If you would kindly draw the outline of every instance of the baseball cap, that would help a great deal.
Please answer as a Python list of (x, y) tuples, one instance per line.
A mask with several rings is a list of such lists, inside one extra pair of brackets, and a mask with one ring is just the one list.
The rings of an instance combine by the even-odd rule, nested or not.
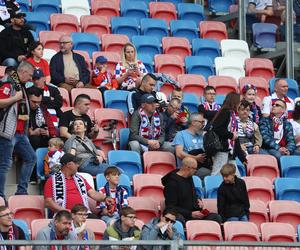
[(106, 63), (108, 61), (106, 57), (102, 56), (99, 56), (97, 57), (95, 62), (98, 63)]
[(34, 69), (34, 71), (32, 77), (34, 79), (38, 79), (45, 76), (44, 75), (44, 74), (42, 70), (38, 68), (39, 69)]
[(13, 18), (17, 18), (26, 17), (26, 13), (20, 12), (14, 12), (10, 14), (10, 17)]
[(148, 103), (148, 104), (156, 102), (156, 98), (151, 94), (145, 94), (143, 95), (142, 95), (141, 99), (141, 103)]
[(69, 153), (65, 153), (67, 154), (64, 154), (60, 160), (60, 163), (63, 165), (65, 165), (70, 162), (79, 163), (80, 163), (80, 159), (75, 156), (75, 155)]

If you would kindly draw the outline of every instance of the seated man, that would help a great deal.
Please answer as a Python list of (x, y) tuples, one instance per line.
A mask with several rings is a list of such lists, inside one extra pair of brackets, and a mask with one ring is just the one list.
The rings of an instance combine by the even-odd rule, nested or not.
[(291, 124), (285, 117), (286, 110), (287, 106), (285, 102), (281, 99), (277, 99), (273, 104), (271, 113), (269, 117), (263, 117), (261, 118), (259, 126), (263, 141), (262, 149), (265, 149), (260, 153), (270, 154), (276, 157), (279, 163), (281, 155), (293, 155), (296, 148), (293, 132), (293, 128)]
[(222, 219), (219, 215), (214, 213), (210, 213), (204, 206), (203, 202), (200, 197), (197, 197), (195, 188), (192, 177), (197, 170), (197, 163), (196, 159), (189, 157), (185, 157), (182, 162), (182, 165), (180, 169), (174, 170), (169, 173), (162, 178), (162, 183), (164, 187), (164, 193), (166, 208), (172, 208), (176, 210), (177, 214), (177, 219), (181, 221), (184, 225), (186, 221), (191, 220), (199, 219), (204, 220), (212, 220), (221, 223)]
[(141, 108), (133, 113), (131, 121), (129, 142), (130, 149), (137, 152), (140, 154), (146, 151), (157, 150), (173, 152), (174, 150), (170, 143), (165, 141), (165, 128), (162, 115), (157, 112), (156, 107), (156, 101), (155, 97), (151, 94), (146, 94), (141, 97)]
[(267, 17), (269, 16), (273, 16), (274, 12), (273, 11), (273, 5), (272, 0), (249, 0), (247, 13), (250, 14), (255, 15), (258, 21), (263, 23), (265, 22)]

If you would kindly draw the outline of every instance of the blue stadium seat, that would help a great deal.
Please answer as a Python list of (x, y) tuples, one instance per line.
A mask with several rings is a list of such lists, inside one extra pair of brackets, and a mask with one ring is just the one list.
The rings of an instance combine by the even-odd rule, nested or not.
[(38, 148), (36, 151), (37, 158), (36, 167), (37, 176), (41, 181), (45, 180), (44, 169), (44, 159), (48, 151), (48, 148)]
[(176, 220), (176, 221), (173, 226), (174, 226), (174, 227), (180, 235), (180, 236), (182, 240), (186, 240), (185, 234), (184, 232), (184, 228), (182, 224), (179, 220)]
[(150, 55), (144, 54), (138, 54), (138, 59), (142, 61), (146, 68), (148, 72), (149, 73), (153, 73), (154, 71), (154, 66), (153, 59)]
[(92, 33), (88, 33), (72, 32), (71, 35), (73, 42), (73, 49), (76, 50), (82, 50), (88, 52), (88, 53), (91, 59), (92, 57), (93, 52), (101, 50), (100, 49), (100, 41), (97, 35)]
[(218, 175), (214, 176), (208, 176), (204, 177), (205, 193), (205, 197), (208, 198), (217, 198), (217, 191), (219, 187), (223, 180), (222, 176), (221, 175)]
[(204, 10), (203, 6), (199, 4), (185, 3), (180, 3), (177, 5), (178, 17), (179, 19), (184, 20), (189, 20), (194, 21), (197, 26), (199, 25), (199, 22), (205, 20)]
[(159, 39), (155, 37), (151, 36), (133, 36), (132, 39), (132, 43), (135, 45), (138, 55), (142, 54), (146, 54), (150, 56), (151, 56), (152, 60), (153, 60), (154, 55), (162, 53), (161, 52), (161, 46)]
[(27, 23), (31, 25), (35, 28), (35, 32), (38, 33), (41, 31), (51, 30), (50, 29), (49, 16), (45, 15), (44, 13), (38, 12), (26, 12), (26, 16), (25, 18)]
[(300, 202), (300, 179), (294, 178), (276, 178), (274, 183), (275, 185), (275, 191), (276, 199), (279, 200), (291, 200), (295, 201)]
[[(120, 185), (125, 188), (128, 194), (128, 196), (132, 196), (132, 191), (129, 177), (125, 174), (121, 174), (119, 177), (119, 185)], [(96, 179), (96, 187), (97, 191), (106, 184), (107, 181), (104, 175), (105, 174), (97, 174)]]
[(300, 223), (297, 228), (298, 242), (300, 242)]
[(110, 108), (119, 109), (123, 111), (125, 116), (126, 117), (128, 113), (127, 102), (128, 91), (120, 90), (106, 90), (104, 93), (105, 106), (106, 108)]
[(147, 4), (148, 6), (149, 2), (153, 1), (151, 0), (126, 0), (128, 1), (139, 2), (143, 2)]
[(176, 5), (183, 2), (183, 0), (160, 0), (157, 2), (168, 2), (172, 3)]
[[(285, 78), (288, 84), (288, 91), (287, 96), (291, 98), (292, 99), (294, 99), (299, 96), (299, 90), (298, 83), (293, 79)], [(269, 80), (269, 83), (270, 93), (273, 93), (274, 91), (275, 86), (275, 82), (277, 78), (273, 78)]]
[(226, 96), (222, 94), (217, 94), (216, 97), (215, 101), (218, 103), (216, 104), (223, 105), (223, 101), (224, 102)]
[(35, 12), (41, 12), (46, 15), (46, 14), (50, 16), (50, 14), (55, 13), (61, 13), (60, 7), (61, 3), (61, 1), (59, 0), (50, 0), (52, 1), (46, 0), (32, 0), (32, 11)]
[[(29, 30), (31, 33), (34, 39), (34, 41), (38, 41), (39, 39), (37, 32), (33, 31), (34, 30)], [(46, 58), (44, 57), (43, 57), (44, 59)], [(44, 53), (45, 53), (45, 52), (44, 51)]]
[(218, 42), (216, 40), (212, 39), (206, 39), (196, 38), (198, 39), (193, 39), (192, 44), (192, 51), (194, 56), (206, 56), (210, 57), (213, 62), (215, 58), (221, 56), (220, 50), (220, 46)]
[(120, 141), (119, 142), (121, 151), (122, 150), (127, 150), (129, 137), (130, 132), (129, 128), (121, 128), (119, 131), (119, 137)]
[[(238, 157), (235, 158), (237, 166), (241, 176), (243, 177), (246, 176), (246, 169), (244, 165), (239, 159)], [(225, 95), (223, 95), (224, 97), (225, 100)], [(222, 103), (219, 105), (222, 105), (223, 101)], [(217, 103), (219, 104), (218, 101)]]
[(204, 56), (187, 56), (185, 59), (186, 73), (189, 74), (199, 74), (203, 76), (204, 76), (207, 80), (209, 76), (214, 75), (215, 75), (214, 64), (212, 60), (208, 57)]
[(202, 183), (201, 179), (197, 176), (193, 175), (193, 177), (192, 175), (193, 181), (195, 188), (197, 196), (197, 197), (202, 198), (204, 198), (203, 189)]
[(140, 33), (138, 21), (134, 18), (130, 17), (112, 17), (111, 20), (111, 27), (112, 33), (117, 34), (124, 34), (128, 36), (131, 40), (131, 37), (135, 35), (139, 35)]
[(184, 37), (188, 39), (191, 44), (192, 40), (198, 37), (199, 37), (198, 32), (198, 28), (196, 24), (193, 21), (189, 20), (173, 20), (171, 21), (170, 22), (170, 27), (171, 33), (173, 37)]
[(114, 165), (118, 167), (123, 170), (126, 175), (132, 180), (133, 175), (142, 173), (142, 164), (140, 155), (137, 152), (124, 150), (112, 150), (108, 152), (108, 162), (110, 165)]
[(17, 0), (18, 5), (19, 3), (20, 9), (23, 13), (24, 12), (29, 12), (30, 10), (30, 0)]
[(289, 156), (283, 156), (280, 158), (281, 174), (282, 178), (283, 177), (300, 178), (300, 156), (293, 155)]
[(24, 220), (18, 219), (13, 219), (13, 223), (19, 227), (23, 232), (25, 236), (25, 240), (30, 240), (30, 234), (29, 229), (27, 224)]
[(197, 95), (196, 94), (188, 93), (184, 93), (183, 100), (182, 104), (188, 108), (191, 113), (196, 112), (198, 112), (199, 99)]
[(140, 20), (141, 32), (142, 35), (153, 36), (157, 37), (161, 42), (162, 37), (168, 36), (168, 26), (166, 22), (166, 21), (160, 19), (144, 18)]
[(253, 45), (258, 48), (261, 49), (274, 49), (276, 46), (276, 39), (277, 25), (269, 23), (255, 23), (252, 25), (253, 39)]
[(122, 0), (120, 4), (120, 6), (121, 16), (125, 17), (133, 17), (139, 20), (142, 18), (148, 18), (148, 4), (142, 1), (138, 1)]
[(214, 13), (229, 13), (229, 9), (230, 5), (235, 4), (235, 0), (208, 0), (208, 4), (209, 10), (210, 11)]

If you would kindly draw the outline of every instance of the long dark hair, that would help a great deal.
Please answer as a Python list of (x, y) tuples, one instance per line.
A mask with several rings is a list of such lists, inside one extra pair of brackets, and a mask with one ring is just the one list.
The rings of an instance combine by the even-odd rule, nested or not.
[(33, 53), (31, 52), (34, 51), (39, 45), (43, 46), (41, 47), (44, 48), (43, 44), (40, 42), (35, 41), (33, 42), (29, 45), (27, 58), (33, 57)]

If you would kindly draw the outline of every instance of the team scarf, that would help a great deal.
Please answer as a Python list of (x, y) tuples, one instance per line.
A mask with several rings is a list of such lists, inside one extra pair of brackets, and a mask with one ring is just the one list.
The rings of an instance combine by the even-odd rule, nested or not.
[[(230, 132), (232, 132), (232, 133), (236, 131), (237, 131), (237, 119), (236, 119), (237, 117), (235, 113), (235, 111), (231, 111), (231, 113), (229, 127)], [(228, 141), (229, 145), (229, 149), (232, 154), (233, 152), (234, 144), (234, 140), (230, 139)]]
[(215, 102), (214, 102), (211, 104), (207, 103), (209, 102), (204, 102), (203, 105), (205, 109), (205, 110), (210, 111), (219, 111), (221, 107), (220, 106), (220, 105)]
[[(118, 185), (116, 188), (116, 200), (115, 204), (117, 209), (117, 212), (120, 213), (121, 211), (123, 200), (123, 191), (124, 191), (122, 187)], [(106, 197), (110, 197), (110, 192), (109, 183), (107, 182), (104, 187), (105, 189), (105, 193)], [(113, 212), (115, 212), (115, 209), (113, 209)]]
[[(66, 189), (65, 175), (60, 171), (52, 175), (53, 191), (54, 200), (61, 206), (66, 209), (67, 194)], [(76, 174), (73, 177), (75, 183), (78, 190), (79, 191), (83, 201), (84, 206), (88, 208), (89, 208), (87, 190), (84, 180), (80, 175)]]
[[(237, 124), (237, 128), (238, 136), (241, 137), (252, 138), (252, 137), (254, 133), (254, 122), (250, 119), (248, 118), (246, 122), (242, 122), (240, 119), (240, 117), (236, 117)], [(246, 126), (243, 126), (244, 123), (246, 123)]]
[[(52, 121), (54, 126), (56, 127), (54, 128), (58, 128), (58, 120), (57, 113), (55, 109), (48, 108), (47, 111), (49, 112), (51, 121)], [(50, 93), (49, 89), (47, 85), (44, 86), (43, 96), (48, 97), (50, 97)]]
[(278, 118), (279, 117), (271, 116), (273, 125), (274, 135), (274, 139), (275, 139), (277, 144), (281, 144), (280, 143), (283, 138), (283, 121), (285, 118), (285, 114), (282, 115), (282, 116)]
[(254, 101), (251, 105), (250, 110), (250, 118), (253, 119), (251, 120), (257, 124), (259, 124), (259, 114), (257, 106), (255, 102)]
[(140, 135), (145, 138), (148, 139), (156, 139), (160, 136), (161, 130), (161, 125), (159, 113), (156, 110), (153, 114), (151, 118), (151, 121), (149, 121), (149, 118), (142, 108), (140, 108), (139, 113), (141, 117), (140, 131)]
[[(8, 240), (15, 240), (15, 238), (13, 226), (11, 226), (9, 227), (8, 236)], [(7, 247), (5, 246), (0, 246), (0, 250), (7, 250)], [(4, 239), (1, 233), (0, 234), (0, 241), (3, 241)], [(17, 248), (15, 246), (11, 246), (11, 249), (14, 250)]]

